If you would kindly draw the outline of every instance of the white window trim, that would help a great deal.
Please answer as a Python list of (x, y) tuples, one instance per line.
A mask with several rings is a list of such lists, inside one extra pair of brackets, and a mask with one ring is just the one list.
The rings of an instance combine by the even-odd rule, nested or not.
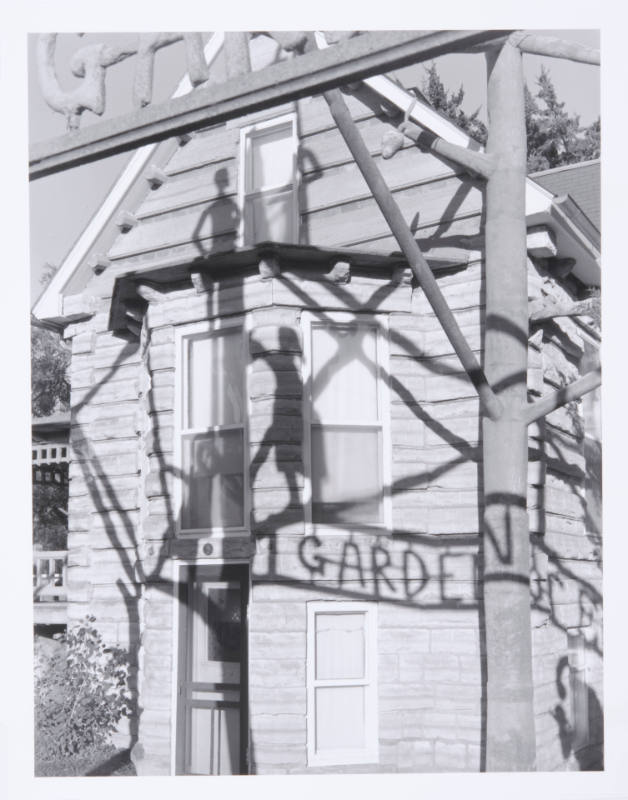
[[(249, 390), (249, 381), (251, 369), (251, 361), (248, 347), (250, 322), (247, 316), (198, 322), (175, 327), (175, 347), (176, 351), (175, 366), (174, 439), (174, 455), (173, 462), (175, 469), (174, 492), (174, 509), (176, 516), (176, 536), (181, 539), (197, 539), (202, 537), (221, 538), (248, 535), (250, 531), (250, 512), (251, 514), (249, 465), (250, 460), (249, 431), (249, 420), (251, 412)], [(219, 527), (196, 529), (182, 529), (183, 466), (182, 449), (183, 416), (185, 407), (185, 396), (188, 374), (188, 361), (186, 351), (186, 344), (189, 338), (199, 334), (207, 333), (211, 334), (230, 328), (239, 328), (241, 332), (244, 370), (243, 383), (244, 390), (243, 449), (243, 526), (234, 528)]]
[[(307, 698), (307, 756), (308, 766), (324, 766), (378, 763), (378, 694), (377, 605), (373, 603), (342, 601), (309, 601), (307, 605), (307, 656), (306, 660)], [(365, 613), (365, 677), (361, 680), (317, 680), (315, 672), (316, 656), (315, 617), (317, 613), (338, 614)], [(315, 689), (319, 686), (349, 686), (352, 685), (365, 685), (365, 747), (361, 749), (348, 749), (322, 753), (316, 753), (316, 738)]]
[[(298, 166), (298, 149), (299, 141), (297, 129), (297, 116), (295, 112), (285, 114), (254, 123), (240, 129), (239, 155), (238, 166), (238, 207), (240, 211), (240, 217), (237, 235), (237, 246), (242, 247), (254, 246), (254, 243), (245, 243), (245, 202), (248, 197), (261, 196), (265, 194), (274, 194), (292, 187), (292, 197), (291, 242), (297, 244), (299, 240), (299, 192), (300, 176)], [(283, 184), (263, 187), (253, 192), (246, 192), (246, 182), (248, 143), (254, 135), (269, 129), (282, 126), (290, 123), (292, 127), (292, 133), (290, 140), (292, 147), (292, 184)]]
[(377, 380), (378, 404), (381, 411), (382, 449), (382, 472), (383, 494), (382, 501), (383, 521), (379, 523), (361, 523), (333, 524), (313, 523), (312, 518), (311, 436), (312, 418), (312, 324), (322, 321), (321, 314), (305, 311), (302, 314), (303, 346), (302, 375), (303, 391), (303, 458), (304, 480), (303, 494), (305, 529), (305, 535), (324, 534), (345, 534), (350, 531), (376, 531), (392, 532), (392, 507), (391, 492), (392, 470), (392, 454), (390, 420), (390, 393), (388, 376), (390, 375), (389, 352), (388, 317), (374, 314), (356, 314), (349, 312), (325, 312), (324, 322), (344, 324), (361, 324), (374, 325), (376, 329), (376, 350), (378, 362), (378, 376)]

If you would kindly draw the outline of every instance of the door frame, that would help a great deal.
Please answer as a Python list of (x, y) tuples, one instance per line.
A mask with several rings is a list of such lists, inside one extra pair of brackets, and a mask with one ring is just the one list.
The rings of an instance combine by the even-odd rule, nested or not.
[(249, 561), (240, 559), (226, 560), (203, 560), (175, 562), (175, 582), (176, 590), (173, 594), (174, 607), (173, 642), (173, 653), (175, 660), (173, 672), (173, 695), (172, 708), (173, 730), (171, 753), (171, 775), (185, 775), (177, 771), (185, 753), (185, 736), (181, 736), (181, 727), (184, 720), (185, 704), (180, 702), (181, 668), (188, 656), (187, 593), (190, 578), (200, 571), (210, 573), (212, 580), (238, 580), (241, 586), (242, 628), (242, 645), (240, 667), (240, 774), (245, 775), (249, 774), (250, 733), (249, 728), (249, 688), (248, 683), (249, 675), (248, 662), (249, 606), (251, 594), (251, 574)]

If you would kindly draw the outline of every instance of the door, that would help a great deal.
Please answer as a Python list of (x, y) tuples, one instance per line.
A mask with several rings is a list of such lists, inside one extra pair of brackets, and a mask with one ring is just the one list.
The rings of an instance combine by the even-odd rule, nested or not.
[(178, 698), (177, 721), (177, 774), (210, 775), (246, 774), (248, 731), (247, 708), (247, 682), (246, 614), (248, 595), (248, 567), (244, 565), (222, 565), (218, 566), (191, 566), (182, 568), (180, 587)]

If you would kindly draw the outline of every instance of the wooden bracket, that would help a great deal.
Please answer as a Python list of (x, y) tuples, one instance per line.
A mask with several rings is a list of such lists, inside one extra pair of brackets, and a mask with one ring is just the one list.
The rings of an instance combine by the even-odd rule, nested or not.
[(555, 257), (557, 254), (556, 242), (554, 233), (546, 226), (542, 225), (534, 226), (527, 229), (526, 246), (528, 254), (533, 257), (540, 258), (546, 258)]
[(204, 294), (212, 291), (213, 285), (213, 279), (208, 273), (194, 270), (190, 272), (191, 280), (197, 294)]
[(270, 255), (262, 256), (258, 262), (258, 266), (260, 277), (264, 280), (280, 276), (280, 268), (278, 259), (274, 256)]
[(103, 253), (98, 253), (91, 256), (88, 261), (88, 265), (95, 275), (101, 275), (107, 268), (111, 266), (111, 262)]
[(163, 170), (155, 165), (151, 165), (146, 169), (145, 177), (150, 186), (151, 190), (155, 190), (167, 181), (168, 176), (166, 174)]
[(351, 276), (351, 269), (350, 262), (346, 261), (336, 261), (328, 274), (328, 279), (333, 282), (339, 284), (345, 284), (350, 282)]
[(137, 225), (138, 221), (137, 217), (133, 214), (127, 211), (123, 210), (117, 216), (115, 224), (119, 228), (121, 233), (127, 233), (134, 227)]
[(165, 293), (159, 288), (159, 284), (154, 282), (144, 281), (143, 282), (136, 284), (136, 290), (138, 295), (147, 302), (158, 302), (163, 301), (165, 297)]

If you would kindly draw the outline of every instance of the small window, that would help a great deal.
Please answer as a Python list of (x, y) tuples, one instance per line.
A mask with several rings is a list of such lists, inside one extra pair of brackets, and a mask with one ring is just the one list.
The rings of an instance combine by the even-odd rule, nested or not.
[(308, 602), (307, 689), (308, 695), (307, 734), (308, 764), (312, 766), (369, 763), (378, 763), (377, 706), (377, 633), (376, 606), (365, 603), (335, 602)]
[(252, 126), (241, 131), (241, 170), (240, 189), (243, 213), (241, 237), (243, 245), (248, 246), (264, 241), (291, 243), (298, 242), (298, 223), (296, 161), (297, 140), (295, 118), (290, 115)]
[(306, 430), (307, 467), (310, 491), (310, 501), (307, 508), (308, 522), (314, 525), (339, 526), (367, 526), (390, 527), (389, 475), (388, 404), (384, 375), (385, 371), (384, 337), (376, 320), (358, 320), (339, 317), (337, 322), (312, 320), (307, 324), (305, 354), (306, 384), (309, 388), (305, 416), (309, 421)]
[(182, 336), (182, 399), (179, 415), (179, 454), (181, 470), (181, 533), (218, 532), (246, 528), (245, 495), (245, 361), (242, 328), (230, 327), (221, 330), (200, 332)]

